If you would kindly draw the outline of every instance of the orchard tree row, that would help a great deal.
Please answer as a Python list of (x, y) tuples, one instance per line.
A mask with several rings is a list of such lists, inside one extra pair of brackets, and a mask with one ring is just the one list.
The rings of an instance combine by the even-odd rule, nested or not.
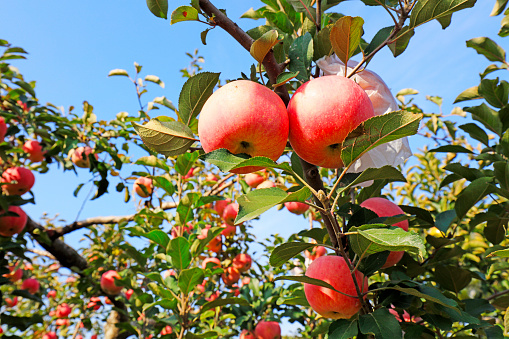
[[(208, 0), (192, 0), (189, 5), (169, 9), (167, 0), (147, 0), (148, 11), (172, 24), (205, 25), (201, 40), (206, 45), (207, 35), (223, 29), (253, 57), (253, 65), (235, 79), (221, 79), (220, 70), (203, 71), (202, 58), (192, 53), (190, 66), (180, 71), (186, 79), (175, 106), (166, 96), (147, 99), (150, 86), (165, 84), (157, 75), (144, 75), (141, 65), (135, 63), (134, 72), (116, 68), (109, 73), (133, 82), (140, 106), (137, 112), (119, 114), (111, 121), (99, 120), (92, 105), (85, 101), (80, 112), (72, 106), (66, 113), (51, 104), (42, 105), (34, 92), (35, 83), (26, 80), (10, 60), (26, 58), (26, 50), (0, 39), (0, 156), (1, 160), (0, 233), (0, 336), (7, 338), (233, 338), (281, 339), (281, 321), (296, 324), (295, 338), (429, 338), (462, 337), (503, 338), (508, 330), (509, 293), (506, 230), (509, 218), (509, 83), (504, 79), (508, 66), (505, 51), (489, 37), (472, 37), (465, 45), (493, 63), (480, 73), (480, 84), (459, 94), (454, 102), (467, 105), (442, 114), (442, 97), (429, 97), (439, 113), (424, 112), (411, 97), (419, 92), (408, 87), (394, 95), (368, 63), (385, 47), (400, 59), (419, 27), (437, 19), (444, 29), (455, 29), (451, 20), (457, 11), (475, 10), (475, 0), (361, 0), (367, 6), (374, 6), (395, 23), (368, 37), (363, 30), (364, 19), (341, 12), (341, 0), (261, 0), (260, 8), (247, 10), (242, 18), (261, 19), (264, 24), (246, 32)], [(122, 216), (99, 216), (66, 224), (49, 217), (28, 216), (22, 206), (37, 202), (30, 190), (37, 184), (34, 174), (51, 171), (85, 172), (91, 180), (75, 188), (74, 197), (88, 186), (94, 187), (93, 199), (107, 200), (112, 189), (125, 194), (125, 202), (139, 201), (135, 214)], [(269, 239), (256, 239), (252, 221), (273, 207), (302, 216), (302, 223), (288, 239), (275, 234)], [(504, 15), (498, 35), (505, 38), (509, 33), (507, 1), (496, 0), (492, 16)], [(83, 248), (70, 247), (64, 236), (80, 231), (88, 244)], [(425, 138), (427, 145), (411, 154), (408, 138)]]

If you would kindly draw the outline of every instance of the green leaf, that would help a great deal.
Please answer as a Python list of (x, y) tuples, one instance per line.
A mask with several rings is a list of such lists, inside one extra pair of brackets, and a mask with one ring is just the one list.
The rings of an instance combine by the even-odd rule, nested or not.
[(143, 235), (143, 236), (152, 241), (160, 245), (163, 249), (167, 248), (170, 241), (170, 239), (168, 235), (164, 232), (160, 230), (153, 230), (149, 232)]
[(169, 196), (173, 195), (175, 191), (175, 187), (172, 182), (167, 179), (166, 177), (162, 176), (158, 176), (156, 177), (152, 177), (152, 178), (155, 182), (155, 186), (162, 188)]
[(311, 194), (309, 188), (304, 187), (297, 191), (289, 194), (280, 188), (273, 187), (271, 188), (251, 190), (248, 194), (243, 195), (238, 198), (239, 207), (239, 211), (234, 224), (239, 224), (257, 217), (258, 216), (276, 205), (289, 201), (305, 201)]
[(505, 62), (506, 55), (504, 50), (495, 42), (489, 38), (485, 37), (480, 37), (471, 39), (466, 42), (467, 47), (474, 48), (478, 54), (484, 55), (488, 60), (493, 61)]
[(387, 165), (379, 168), (368, 168), (362, 172), (350, 183), (343, 187), (341, 187), (337, 190), (337, 194), (340, 194), (361, 183), (372, 180), (385, 179), (389, 180), (392, 182), (397, 181), (402, 182), (406, 182), (406, 179), (400, 171), (392, 166)]
[(434, 287), (423, 285), (419, 285), (419, 291), (413, 288), (409, 288), (397, 286), (391, 286), (386, 289), (393, 289), (427, 300), (455, 310), (457, 310), (456, 306), (458, 306), (457, 302), (444, 296), (441, 291)]
[(309, 81), (309, 73), (308, 71), (312, 61), (313, 57), (313, 39), (310, 33), (306, 33), (305, 35), (301, 36), (294, 40), (290, 47), (288, 56), (290, 61), (288, 68), (291, 72), (298, 72), (297, 79), (304, 81)]
[(168, 7), (168, 1), (166, 0), (146, 0), (147, 5), (150, 11), (157, 17), (164, 18), (162, 19), (167, 19)]
[(367, 120), (360, 125), (353, 131), (349, 135), (342, 144), (342, 151), (341, 158), (345, 166), (353, 162), (369, 150), (381, 144), (417, 133), (419, 123), (422, 118), (422, 114), (415, 114), (402, 111), (397, 111), (374, 117)]
[(501, 27), (498, 34), (501, 37), (505, 37), (509, 36), (509, 15), (505, 15), (501, 22)]
[(334, 321), (330, 326), (328, 332), (328, 339), (347, 339), (356, 337), (358, 334), (358, 320), (351, 321), (344, 319), (340, 319)]
[(164, 82), (160, 80), (160, 78), (154, 75), (149, 75), (145, 76), (145, 81), (152, 82), (159, 85), (162, 88), (166, 87), (165, 86)]
[(188, 193), (180, 200), (177, 209), (177, 219), (179, 223), (183, 225), (190, 221), (194, 219), (194, 209), (195, 211), (194, 205), (198, 202), (200, 197), (198, 193)]
[(191, 262), (190, 244), (189, 244), (188, 240), (182, 237), (178, 237), (171, 240), (168, 248), (167, 253), (172, 259), (172, 263), (175, 268), (180, 269), (184, 269), (188, 267)]
[(434, 276), (436, 280), (435, 281), (440, 284), (440, 287), (456, 293), (458, 293), (468, 285), (472, 279), (472, 275), (470, 271), (454, 266), (446, 266), (438, 265), (435, 269)]
[(204, 271), (198, 267), (194, 267), (189, 269), (184, 269), (179, 275), (178, 284), (182, 292), (186, 295), (190, 293), (193, 290), (195, 286), (203, 282), (205, 276)]
[(301, 13), (305, 13), (306, 16), (314, 22), (314, 21), (316, 17), (316, 10), (315, 8), (311, 6), (311, 0), (287, 0), (287, 2), (291, 4), (295, 11)]
[(467, 8), (473, 7), (476, 1), (477, 0), (423, 0), (417, 2), (411, 12), (409, 28), (413, 29), (418, 26), (435, 19), (439, 19), (444, 17), (448, 17), (457, 11)]
[(30, 84), (20, 80), (16, 81), (13, 81), (13, 82), (28, 93), (33, 97), (35, 98), (36, 96), (36, 94), (33, 87)]
[(331, 44), (334, 51), (340, 60), (346, 65), (353, 54), (360, 44), (363, 31), (364, 20), (360, 17), (344, 16), (336, 21), (331, 29), (330, 36)]
[(409, 29), (409, 27), (405, 25), (395, 39), (392, 40), (388, 46), (391, 51), (392, 52), (394, 57), (396, 57), (403, 53), (406, 49), (408, 45), (410, 40), (413, 36), (415, 33), (413, 29)]
[(509, 164), (505, 161), (498, 161), (493, 164), (494, 168), (494, 173), (497, 180), (500, 184), (501, 188), (505, 190), (509, 190)]
[(504, 10), (508, 2), (508, 0), (496, 0), (495, 4), (490, 15), (491, 16), (496, 16), (502, 13)]
[(205, 161), (217, 166), (221, 171), (225, 172), (244, 167), (253, 166), (275, 168), (281, 169), (291, 173), (292, 171), (290, 167), (287, 163), (278, 164), (269, 158), (259, 156), (255, 157), (251, 157), (246, 154), (237, 154), (235, 155), (225, 149), (219, 149), (202, 155), (200, 158)]
[(41, 315), (37, 314), (33, 314), (27, 317), (9, 315), (4, 312), (0, 313), (0, 323), (9, 327), (10, 328), (16, 328), (22, 331), (26, 330), (35, 324), (42, 324), (44, 320)]
[(162, 169), (167, 172), (171, 171), (169, 167), (164, 160), (159, 159), (155, 156), (144, 156), (146, 157), (139, 158), (134, 164), (141, 165), (150, 167), (154, 167)]
[(403, 333), (399, 323), (393, 315), (385, 308), (379, 308), (372, 313), (361, 315), (359, 318), (359, 328), (362, 334), (371, 334), (375, 335), (375, 338), (390, 339), (403, 338)]
[(276, 267), (280, 267), (290, 259), (297, 255), (303, 251), (317, 246), (317, 244), (306, 243), (302, 242), (289, 242), (278, 246), (273, 250), (270, 256), (269, 261), (270, 265)]
[(455, 210), (448, 210), (438, 214), (436, 217), (435, 226), (441, 231), (445, 234), (446, 234), (449, 228), (452, 223), (456, 218), (456, 214)]
[(322, 280), (311, 278), (307, 276), (303, 275), (305, 276), (280, 276), (273, 280), (275, 281), (284, 280), (301, 282), (302, 283), (306, 283), (318, 286), (327, 288), (342, 294), (346, 294), (337, 290), (331, 285)]
[(459, 195), (456, 201), (455, 205), (455, 209), (458, 219), (461, 220), (474, 205), (479, 201), (489, 194), (495, 192), (490, 184), (490, 182), (494, 179), (490, 177), (481, 177), (471, 182)]
[(469, 134), (470, 137), (479, 141), (484, 144), (484, 145), (489, 146), (489, 138), (486, 132), (481, 128), (475, 124), (473, 123), (468, 123), (463, 125), (457, 126), (464, 131)]
[(203, 45), (206, 45), (206, 39), (208, 32), (213, 28), (209, 28), (207, 29), (206, 29), (200, 33), (201, 40)]
[(478, 88), (479, 94), (486, 99), (487, 102), (494, 107), (498, 108), (502, 108), (508, 103), (509, 89), (509, 83), (505, 81), (500, 81), (500, 84), (498, 78), (494, 79), (483, 79), (480, 84)]
[(152, 292), (158, 296), (162, 298), (169, 299), (171, 300), (175, 298), (174, 297), (171, 292), (171, 291), (162, 286), (157, 284), (153, 282), (149, 283), (147, 285)]
[(217, 299), (206, 303), (201, 307), (201, 311), (202, 313), (206, 311), (207, 310), (212, 309), (216, 307), (227, 305), (236, 305), (249, 306), (249, 302), (246, 300), (242, 298), (238, 298), (230, 297), (232, 298)]
[(194, 165), (199, 156), (199, 153), (200, 152), (196, 151), (191, 153), (188, 152), (178, 156), (175, 165), (175, 170), (184, 177)]
[(267, 54), (272, 48), (274, 46), (278, 43), (278, 34), (277, 30), (270, 30), (264, 34), (258, 39), (253, 42), (250, 48), (250, 53), (254, 59), (261, 63)]
[(502, 249), (504, 250), (500, 250), (494, 251), (488, 254), (486, 257), (487, 258), (495, 256), (499, 256), (500, 257), (505, 258), (509, 257), (509, 249)]
[(203, 72), (195, 75), (188, 79), (183, 86), (179, 96), (179, 113), (178, 111), (179, 120), (189, 127), (195, 118), (196, 119), (206, 101), (212, 94), (214, 88), (218, 82), (220, 73)]
[(158, 97), (154, 98), (153, 102), (164, 106), (174, 111), (175, 113), (176, 109), (176, 108), (171, 101), (170, 101), (164, 96), (160, 96), (162, 97)]
[(431, 225), (435, 224), (433, 217), (430, 212), (426, 209), (413, 206), (401, 205), (400, 206), (400, 207), (404, 212), (409, 214), (414, 215), (419, 219), (422, 220)]
[(313, 39), (313, 61), (317, 60), (322, 57), (331, 55), (332, 51), (332, 47), (330, 37), (331, 24), (330, 26), (325, 27), (316, 34)]
[(194, 21), (198, 20), (198, 10), (193, 7), (189, 6), (180, 6), (173, 11), (171, 15), (171, 19), (170, 24), (174, 24), (178, 22), (187, 21)]
[(279, 74), (276, 80), (276, 84), (275, 84), (271, 87), (278, 87), (283, 85), (295, 78), (299, 75), (299, 72), (284, 72)]
[(462, 146), (458, 145), (444, 145), (446, 146), (441, 146), (430, 150), (427, 152), (436, 152), (441, 153), (439, 152), (449, 153), (447, 152), (454, 153), (463, 153), (474, 154), (473, 152), (467, 149)]
[(108, 76), (124, 76), (129, 77), (128, 72), (126, 70), (122, 69), (112, 69), (108, 74)]
[(80, 183), (74, 191), (73, 194), (76, 198), (83, 185), (85, 184), (82, 183), (81, 184)]
[(483, 231), (484, 235), (488, 241), (495, 245), (500, 243), (506, 239), (508, 220), (500, 218), (494, 218), (487, 221), (487, 224)]
[(155, 151), (168, 157), (184, 153), (188, 150), (195, 141), (193, 134), (190, 128), (180, 122), (171, 121), (167, 122), (162, 122), (156, 119), (151, 119), (146, 125), (140, 125), (133, 122), (133, 127), (146, 145)]
[(499, 116), (497, 112), (493, 110), (488, 106), (484, 103), (479, 106), (469, 107), (465, 109), (468, 112), (472, 113), (472, 118), (480, 122), (487, 128), (494, 132), (501, 137), (502, 129), (502, 123)]
[(366, 48), (365, 49), (363, 54), (368, 55), (381, 45), (390, 35), (394, 28), (394, 26), (388, 26), (390, 27), (386, 27), (379, 30)]
[(478, 91), (478, 86), (474, 86), (465, 90), (460, 94), (458, 95), (453, 103), (456, 103), (471, 100), (478, 99), (482, 98)]

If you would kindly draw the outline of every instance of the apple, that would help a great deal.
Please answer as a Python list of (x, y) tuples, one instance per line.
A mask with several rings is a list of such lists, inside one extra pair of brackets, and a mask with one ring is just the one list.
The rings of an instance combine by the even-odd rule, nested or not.
[(350, 132), (360, 125), (364, 121), (374, 116), (373, 106), (368, 96), (362, 88), (349, 78), (338, 76), (323, 76), (309, 81), (299, 87), (290, 100), (288, 107), (288, 113), (290, 126), (289, 139), (291, 145), (296, 154), (304, 160), (315, 165), (328, 168), (338, 168), (344, 166), (341, 157), (341, 145)]
[(206, 239), (208, 234), (208, 232), (211, 227), (211, 225), (205, 225), (205, 227), (201, 230), (199, 235), (196, 237), (201, 240), (203, 239)]
[(42, 152), (42, 147), (38, 141), (34, 140), (29, 140), (24, 143), (23, 147), (22, 147), (24, 152), (25, 152), (29, 155), (29, 159), (33, 162), (40, 162), (44, 160), (44, 154), (47, 152), (43, 151)]
[(216, 175), (212, 173), (211, 173), (207, 174), (207, 175), (205, 180), (209, 182), (216, 182), (220, 179), (219, 176)]
[(327, 249), (325, 247), (321, 246), (315, 246), (311, 252), (307, 251), (306, 249), (305, 254), (310, 260), (314, 260), (325, 255), (327, 253)]
[(169, 325), (168, 325), (163, 328), (163, 329), (160, 333), (160, 335), (167, 335), (173, 333), (172, 327)]
[(247, 272), (250, 268), (252, 263), (252, 259), (249, 254), (248, 254), (243, 253), (239, 254), (234, 258), (232, 262), (232, 266), (238, 270), (240, 272)]
[(14, 299), (9, 298), (5, 298), (5, 302), (7, 306), (8, 307), (12, 308), (12, 307), (16, 306), (18, 302), (18, 298), (16, 297), (12, 298)]
[(226, 285), (231, 287), (233, 284), (237, 283), (240, 278), (240, 272), (234, 267), (228, 267), (222, 275), (222, 279), (225, 284)]
[(295, 214), (300, 215), (304, 213), (308, 210), (310, 206), (304, 203), (295, 201), (290, 201), (292, 202), (285, 202), (284, 204), (288, 211)]
[(189, 234), (191, 234), (193, 229), (193, 225), (190, 223), (188, 223), (187, 226), (176, 226), (172, 227), (170, 234), (174, 238), (178, 237), (179, 235), (182, 236), (184, 235), (184, 232), (186, 232)]
[[(202, 268), (205, 269), (208, 267), (211, 269), (213, 269), (221, 267), (221, 261), (217, 258), (213, 257), (209, 257), (209, 258), (204, 259), (202, 263)], [(208, 265), (209, 264), (211, 265)]]
[(99, 337), (95, 334), (91, 336), (91, 339), (96, 339)]
[(245, 329), (241, 332), (239, 339), (256, 339), (255, 334), (251, 331), (249, 331)]
[(59, 318), (61, 319), (56, 319), (55, 324), (56, 326), (60, 327), (65, 326), (63, 327), (67, 326), (70, 326), (70, 321), (69, 319), (65, 319)]
[(57, 294), (55, 290), (52, 290), (48, 292), (47, 296), (50, 300), (51, 299), (55, 298)]
[[(16, 267), (14, 266), (9, 266), (8, 268), (10, 271), (11, 272), (3, 275), (3, 276), (7, 278), (12, 282), (10, 283), (14, 283), (22, 279), (23, 273), (23, 269), (16, 269)], [(0, 218), (0, 223), (2, 220), (2, 218)], [(0, 228), (1, 230), (1, 225)], [(1, 236), (1, 232), (0, 234)]]
[[(84, 146), (74, 149), (76, 150), (71, 151), (71, 160), (77, 167), (84, 168), (88, 168), (90, 167), (90, 163), (89, 154), (92, 154), (94, 150), (90, 147), (88, 146)], [(98, 155), (94, 154), (95, 158), (98, 159)]]
[(57, 305), (56, 313), (56, 317), (59, 318), (67, 318), (72, 311), (71, 307), (66, 303), (61, 303), (63, 304)]
[[(350, 297), (327, 288), (305, 283), (304, 284), (304, 290), (306, 298), (313, 310), (326, 318), (337, 319), (349, 319), (361, 309), (361, 301), (356, 297)], [(357, 292), (347, 264), (344, 258), (340, 256), (323, 256), (314, 260), (308, 267), (306, 272), (306, 276), (324, 281), (333, 286), (336, 290), (352, 296), (357, 296)], [(361, 292), (367, 292), (368, 288), (368, 281), (361, 272), (356, 271), (355, 276)]]
[(269, 180), (265, 180), (257, 186), (257, 189), (269, 188), (276, 187), (275, 183)]
[(81, 335), (77, 335), (75, 339), (83, 339), (83, 336)]
[[(287, 143), (289, 126), (288, 115), (285, 105), (279, 96), (271, 90), (264, 86), (248, 80), (237, 80), (224, 85), (211, 95), (205, 103), (200, 114), (198, 126), (199, 137), (203, 148), (207, 153), (224, 147), (234, 154), (243, 153), (253, 156), (262, 156), (267, 157), (275, 161), (282, 155)], [(259, 170), (264, 167), (250, 166), (232, 170), (231, 173), (244, 174)]]
[[(2, 173), (1, 180), (2, 183), (6, 183), (2, 187), (3, 191), (9, 195), (22, 195), (30, 190), (33, 186), (35, 182), (35, 178), (33, 174), (29, 169), (22, 167), (12, 167), (7, 169)], [(17, 183), (12, 183), (15, 181)]]
[(0, 142), (3, 142), (5, 138), (5, 136), (7, 132), (7, 126), (4, 118), (2, 117), (0, 117)]
[(2, 216), (6, 213), (3, 211), (0, 212), (0, 235), (4, 237), (10, 237), (15, 234), (19, 234), (24, 228), (27, 222), (28, 218), (25, 212), (18, 206), (9, 206), (8, 211), (18, 214), (18, 216)]
[(245, 175), (244, 179), (248, 186), (252, 188), (255, 188), (264, 181), (265, 181), (265, 178), (261, 175), (257, 173), (250, 173)]
[(120, 280), (121, 278), (117, 271), (113, 270), (110, 270), (102, 274), (100, 282), (101, 289), (108, 294), (112, 295), (116, 295), (120, 293), (120, 292), (123, 288), (122, 286), (118, 286), (115, 284), (115, 280), (118, 279)]
[(255, 330), (255, 335), (257, 339), (280, 339), (281, 337), (281, 329), (279, 323), (274, 321), (261, 321), (256, 325)]
[[(138, 177), (135, 182), (133, 186), (133, 189), (140, 197), (145, 198), (149, 197), (152, 193), (153, 189), (153, 183), (151, 178), (143, 177)], [(143, 190), (142, 185), (146, 190), (146, 192)]]
[(237, 217), (239, 209), (239, 205), (236, 203), (232, 203), (228, 205), (224, 208), (224, 209), (222, 217), (225, 223), (229, 225), (235, 225), (235, 218)]
[[(359, 205), (372, 211), (380, 217), (389, 217), (406, 213), (396, 204), (386, 199), (378, 197), (374, 197), (366, 200)], [(389, 255), (385, 263), (381, 268), (387, 268), (392, 266), (398, 263), (404, 255), (404, 251), (392, 251)], [(407, 220), (404, 220), (391, 225), (399, 227), (406, 231), (410, 228)]]
[(33, 278), (27, 278), (22, 282), (21, 289), (26, 290), (30, 293), (32, 294), (36, 294), (39, 290), (40, 286), (39, 281)]
[(215, 253), (217, 253), (221, 251), (222, 247), (222, 240), (221, 236), (216, 236), (218, 237), (213, 238), (206, 246), (209, 250)]
[(231, 203), (231, 199), (228, 199), (228, 198), (224, 200), (219, 200), (214, 203), (214, 210), (221, 216), (222, 216), (225, 208), (227, 206)]
[(190, 178), (194, 175), (194, 172), (198, 169), (196, 168), (191, 168), (185, 176), (183, 176), (183, 179), (186, 180)]
[(221, 226), (223, 229), (220, 234), (226, 237), (231, 237), (236, 234), (236, 230), (237, 230), (236, 226), (225, 224), (227, 223), (223, 223)]
[(43, 335), (42, 339), (58, 339), (58, 338), (55, 332), (47, 332), (47, 333)]
[(128, 289), (125, 293), (126, 299), (129, 300), (130, 300), (131, 296), (133, 295), (134, 291), (133, 289)]
[(210, 302), (211, 301), (215, 300), (220, 296), (220, 292), (218, 291), (214, 291), (216, 292), (212, 292), (212, 294), (208, 297), (205, 298), (205, 300)]

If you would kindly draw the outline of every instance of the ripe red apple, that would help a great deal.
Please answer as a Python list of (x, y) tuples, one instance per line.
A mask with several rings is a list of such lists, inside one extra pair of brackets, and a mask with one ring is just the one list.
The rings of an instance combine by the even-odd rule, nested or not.
[(280, 339), (281, 337), (281, 329), (279, 323), (274, 321), (261, 321), (256, 325), (255, 330), (255, 335), (257, 339)]
[(167, 335), (173, 333), (172, 327), (169, 325), (168, 325), (163, 328), (163, 329), (160, 333), (160, 335)]
[(51, 299), (55, 298), (57, 294), (55, 290), (52, 290), (48, 292), (47, 296), (50, 300)]
[(239, 209), (239, 205), (236, 203), (232, 203), (228, 205), (227, 205), (224, 210), (222, 216), (225, 223), (229, 225), (235, 225), (235, 218), (237, 217)]
[[(10, 283), (14, 283), (22, 279), (23, 273), (23, 269), (16, 269), (16, 267), (14, 266), (9, 266), (8, 268), (10, 271), (10, 273), (2, 275), (7, 278), (12, 282)], [(3, 218), (0, 218), (0, 224), (2, 219)], [(0, 229), (2, 228), (0, 225)], [(0, 234), (1, 236), (1, 232)]]
[[(304, 283), (304, 289), (306, 298), (313, 310), (324, 317), (334, 319), (349, 319), (361, 309), (361, 302), (358, 298), (350, 297), (327, 288)], [(324, 281), (330, 284), (337, 290), (352, 296), (357, 296), (357, 292), (347, 264), (344, 258), (340, 256), (323, 256), (314, 260), (308, 267), (306, 272), (306, 276)], [(367, 292), (368, 288), (368, 281), (361, 272), (356, 271), (355, 276), (361, 292)]]
[[(266, 87), (254, 82), (246, 80), (237, 80), (224, 85), (210, 96), (201, 110), (198, 126), (200, 141), (206, 153), (224, 147), (234, 154), (245, 153), (251, 156), (265, 156), (275, 161), (283, 154), (288, 137), (288, 115), (285, 105), (279, 96)], [(230, 171), (240, 174), (250, 173), (262, 169), (262, 167), (251, 166)]]
[[(209, 257), (209, 258), (204, 259), (202, 263), (202, 268), (205, 269), (209, 266), (209, 268), (213, 269), (221, 267), (221, 261), (217, 258), (213, 257)], [(211, 265), (208, 265), (209, 264)]]
[(0, 117), (0, 142), (3, 142), (5, 138), (5, 136), (7, 132), (7, 126), (4, 118), (2, 117)]
[(256, 339), (255, 334), (251, 331), (249, 331), (245, 329), (241, 332), (239, 339)]
[[(133, 186), (133, 190), (142, 198), (146, 198), (150, 196), (153, 190), (153, 185), (152, 180), (151, 178), (143, 177), (138, 177), (135, 182)], [(141, 186), (143, 186), (146, 190), (146, 194), (145, 192), (142, 188)]]
[(288, 211), (295, 214), (300, 215), (304, 213), (308, 210), (310, 206), (304, 203), (295, 201), (290, 201), (292, 202), (285, 202), (284, 204)]
[(252, 263), (252, 259), (249, 254), (248, 254), (243, 253), (239, 254), (234, 258), (232, 262), (232, 266), (238, 270), (240, 272), (247, 272), (250, 268)]
[(22, 195), (30, 190), (33, 186), (35, 182), (35, 178), (33, 174), (29, 169), (22, 167), (12, 167), (7, 169), (2, 173), (1, 180), (2, 183), (6, 183), (2, 187), (3, 191), (9, 195)]
[(325, 247), (321, 246), (315, 246), (311, 252), (310, 253), (307, 249), (305, 252), (305, 254), (310, 260), (314, 260), (320, 257), (325, 255), (327, 253), (327, 249)]
[(111, 295), (115, 295), (119, 294), (123, 287), (122, 286), (118, 286), (114, 283), (116, 279), (121, 279), (121, 278), (117, 271), (111, 270), (108, 271), (102, 274), (100, 282), (101, 289), (105, 292)]
[(47, 332), (47, 333), (43, 335), (42, 339), (58, 339), (58, 338), (55, 332)]
[(205, 246), (211, 251), (215, 253), (217, 253), (221, 251), (222, 247), (222, 240), (221, 236), (218, 236), (214, 238)]
[(228, 267), (222, 275), (222, 279), (225, 284), (226, 285), (231, 287), (233, 284), (237, 283), (240, 278), (240, 273), (236, 268), (232, 267)]
[[(406, 213), (402, 210), (399, 206), (392, 202), (386, 199), (378, 197), (374, 197), (366, 200), (359, 205), (372, 211), (380, 217), (389, 217)], [(390, 267), (398, 263), (404, 255), (404, 251), (392, 251), (389, 255), (385, 263), (382, 268)], [(406, 231), (410, 228), (407, 220), (404, 220), (391, 225), (399, 227)]]
[(39, 281), (33, 278), (27, 278), (22, 282), (21, 289), (26, 290), (30, 293), (33, 294), (37, 293), (39, 290), (40, 286)]
[(265, 178), (261, 175), (257, 173), (250, 173), (245, 175), (244, 179), (248, 186), (252, 188), (258, 188), (256, 187), (264, 181), (265, 181)]
[(27, 216), (25, 212), (18, 206), (9, 206), (8, 211), (18, 214), (18, 216), (2, 216), (6, 213), (4, 211), (0, 211), (0, 235), (4, 237), (10, 237), (15, 234), (19, 234), (24, 228), (27, 222)]
[(133, 295), (134, 291), (133, 289), (128, 289), (125, 293), (126, 299), (129, 300), (130, 300), (131, 296)]
[(57, 305), (56, 313), (56, 317), (59, 318), (67, 318), (72, 311), (72, 309), (67, 303), (63, 303), (59, 305)]
[(270, 180), (265, 180), (257, 186), (257, 189), (269, 188), (276, 187), (275, 183)]
[(315, 165), (328, 168), (336, 168), (344, 166), (341, 157), (341, 145), (348, 134), (364, 121), (374, 116), (373, 106), (368, 96), (363, 89), (352, 80), (342, 76), (323, 76), (309, 81), (302, 85), (293, 95), (288, 106), (288, 111), (290, 126), (289, 141), (294, 151), (304, 160)]
[(220, 292), (218, 291), (214, 291), (216, 292), (212, 292), (212, 294), (210, 296), (205, 298), (207, 302), (208, 300), (209, 302), (215, 300), (220, 296)]
[(220, 226), (223, 228), (225, 228), (221, 231), (221, 235), (225, 236), (226, 237), (231, 237), (236, 234), (236, 230), (237, 230), (236, 226), (229, 225), (225, 223)]
[(231, 203), (231, 199), (227, 198), (228, 199), (215, 201), (214, 206), (214, 210), (221, 216), (222, 216), (225, 208)]
[(188, 172), (183, 178), (185, 180), (189, 179), (190, 178), (194, 175), (195, 170), (197, 170), (197, 168), (191, 168)]
[(55, 324), (56, 326), (61, 327), (70, 326), (70, 321), (69, 319), (65, 319), (59, 318), (61, 319), (56, 319)]
[(23, 151), (29, 154), (29, 159), (33, 162), (40, 162), (44, 160), (44, 155), (46, 152), (42, 150), (42, 147), (38, 141), (34, 140), (29, 140), (24, 143), (23, 147)]
[[(71, 161), (78, 167), (83, 168), (88, 168), (90, 167), (90, 163), (89, 154), (93, 153), (94, 150), (90, 147), (88, 146), (84, 146), (86, 147), (79, 147), (72, 151), (71, 157)], [(95, 158), (98, 159), (98, 155), (94, 154)]]
[(7, 306), (8, 307), (12, 308), (12, 307), (16, 306), (18, 302), (18, 298), (16, 297), (12, 298), (14, 299), (9, 298), (5, 298), (5, 302)]

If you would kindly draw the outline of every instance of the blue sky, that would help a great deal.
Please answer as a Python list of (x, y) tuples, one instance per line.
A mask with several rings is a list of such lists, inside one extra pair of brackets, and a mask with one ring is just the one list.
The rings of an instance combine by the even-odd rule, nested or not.
[[(224, 32), (217, 28), (209, 32), (206, 47), (201, 44), (199, 33), (207, 27), (199, 23), (184, 22), (171, 26), (168, 21), (154, 17), (146, 7), (145, 1), (113, 0), (66, 1), (62, 0), (43, 1), (37, 0), (0, 0), (2, 11), (2, 38), (29, 51), (28, 60), (14, 62), (28, 80), (37, 80), (36, 92), (42, 103), (50, 102), (58, 106), (68, 107), (73, 105), (79, 113), (84, 99), (92, 104), (99, 119), (110, 119), (119, 112), (126, 111), (133, 114), (139, 109), (133, 86), (123, 77), (106, 77), (111, 69), (122, 68), (133, 74), (133, 62), (143, 65), (143, 75), (152, 74), (159, 76), (167, 86), (163, 89), (151, 84), (145, 100), (164, 95), (176, 104), (183, 81), (178, 70), (187, 66), (190, 59), (184, 54), (199, 48), (199, 54), (205, 57), (204, 71), (221, 72), (222, 80), (239, 77), (241, 72), (247, 73), (253, 61), (249, 54)], [(488, 17), (494, 1), (480, 0), (475, 7), (454, 14), (451, 26), (444, 31), (436, 21), (418, 28), (406, 52), (395, 59), (386, 47), (370, 64), (369, 68), (378, 73), (395, 93), (402, 88), (413, 88), (421, 91), (416, 100), (427, 111), (436, 111), (435, 106), (424, 99), (426, 95), (444, 96), (443, 112), (449, 112), (456, 96), (465, 89), (479, 83), (478, 74), (490, 63), (472, 49), (466, 48), (465, 41), (478, 36), (490, 36), (504, 47), (503, 41), (497, 37), (501, 17)], [(74, 220), (85, 198), (86, 189), (75, 199), (72, 194), (77, 185), (88, 180), (87, 171), (81, 170), (78, 177), (71, 172), (63, 174), (54, 166), (49, 174), (37, 175), (34, 189), (37, 205), (25, 207), (33, 219), (38, 219), (45, 211), (51, 216), (57, 214), (70, 222)], [(338, 5), (334, 10), (350, 16), (362, 16), (365, 20), (365, 39), (369, 41), (380, 28), (391, 25), (391, 20), (383, 9), (376, 7), (366, 7), (358, 0), (351, 0)], [(286, 212), (270, 211), (254, 224), (254, 231), (262, 239), (275, 230), (286, 236), (307, 227), (307, 222)], [(111, 187), (109, 196), (85, 204), (81, 218), (99, 215), (120, 215), (134, 213), (136, 205), (132, 202), (123, 203), (123, 194), (119, 194)], [(245, 30), (260, 25), (264, 22), (237, 18), (251, 7), (260, 8), (260, 2), (252, 0), (224, 0), (211, 2), (227, 10), (227, 14)], [(170, 1), (170, 10), (189, 3), (185, 1)], [(80, 234), (68, 236), (67, 240), (78, 241)]]

